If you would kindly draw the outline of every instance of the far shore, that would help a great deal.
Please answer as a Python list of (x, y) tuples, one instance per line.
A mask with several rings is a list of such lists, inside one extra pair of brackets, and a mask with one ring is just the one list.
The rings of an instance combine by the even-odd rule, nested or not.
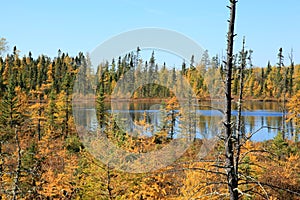
[[(104, 99), (104, 102), (143, 102), (156, 103), (167, 102), (170, 98), (127, 98), (117, 98), (113, 99), (108, 97)], [(242, 100), (245, 102), (282, 102), (282, 99), (272, 98), (267, 98), (261, 99), (263, 98), (246, 98)], [(73, 99), (73, 103), (80, 102), (89, 102), (91, 103), (96, 101), (96, 99), (92, 97), (83, 98), (85, 97), (81, 98), (75, 98)], [(206, 98), (197, 98), (199, 102), (219, 101), (221, 101), (225, 100), (220, 98), (218, 99), (212, 99), (208, 97), (204, 97)], [(233, 101), (238, 101), (238, 99), (237, 98), (233, 98)], [(288, 98), (285, 100), (288, 101)]]

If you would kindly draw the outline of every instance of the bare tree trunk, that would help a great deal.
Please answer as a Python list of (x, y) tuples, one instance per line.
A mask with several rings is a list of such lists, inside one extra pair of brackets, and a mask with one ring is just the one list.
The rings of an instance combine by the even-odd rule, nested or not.
[(230, 200), (238, 200), (238, 192), (237, 188), (238, 184), (238, 177), (235, 172), (234, 153), (234, 143), (232, 135), (231, 111), (232, 99), (231, 91), (232, 83), (232, 78), (233, 58), (234, 34), (235, 17), (236, 11), (236, 6), (237, 0), (230, 0), (230, 6), (227, 7), (231, 10), (230, 11), (229, 28), (227, 36), (227, 52), (226, 69), (225, 96), (226, 94), (225, 102), (226, 100), (225, 117), (224, 125), (225, 127), (225, 144), (226, 166), (227, 182), (228, 188), (230, 195)]
[(19, 187), (19, 182), (21, 170), (21, 149), (19, 140), (18, 136), (17, 127), (15, 130), (15, 139), (17, 146), (17, 165), (15, 173), (13, 189), (12, 188), (13, 200), (16, 200), (17, 199), (17, 195)]
[(41, 103), (42, 103), (41, 100), (40, 94), (41, 96), (40, 92), (38, 95), (39, 101), (38, 116), (38, 128), (37, 126), (38, 130), (38, 141), (42, 140), (41, 139), (41, 114), (42, 116)]
[(68, 122), (69, 118), (69, 95), (70, 97), (68, 89), (66, 89), (66, 108), (65, 123), (65, 137), (68, 137), (69, 132), (68, 128), (69, 130), (69, 123), (68, 125), (69, 121)]
[[(289, 81), (288, 88), (289, 88), (288, 90), (290, 99), (292, 97), (294, 93), (293, 90), (293, 83), (294, 67), (293, 54), (293, 50), (292, 48), (289, 56), (290, 62), (289, 78), (288, 76)], [(289, 121), (291, 129), (291, 139), (293, 138), (295, 143), (296, 141), (297, 143), (297, 135), (298, 134), (294, 133), (294, 127), (296, 127), (296, 124), (293, 123), (295, 123), (294, 119)]]
[(283, 93), (283, 104), (282, 119), (282, 137), (284, 141), (286, 137), (286, 86), (287, 88), (286, 81), (286, 69), (284, 66), (283, 70), (284, 74), (283, 82), (284, 80)]
[(286, 92), (286, 71), (285, 67), (283, 63), (283, 58), (284, 58), (282, 53), (283, 51), (281, 47), (279, 50), (278, 57), (279, 61), (278, 66), (279, 73), (282, 73), (283, 71), (283, 78), (284, 79), (280, 80), (280, 87), (283, 89), (279, 91), (283, 93), (282, 115), (282, 128), (281, 126), (282, 132), (282, 139), (285, 140), (285, 121), (286, 115), (285, 117), (286, 107), (286, 102), (285, 104), (286, 98), (285, 100)]
[(239, 161), (241, 146), (241, 140), (243, 137), (244, 136), (242, 132), (242, 114), (241, 116), (242, 108), (243, 95), (244, 85), (244, 70), (246, 66), (246, 57), (247, 53), (245, 51), (245, 37), (243, 40), (243, 45), (241, 53), (241, 64), (239, 73), (240, 79), (240, 83), (238, 104), (238, 114), (236, 128), (236, 146), (235, 165), (235, 173), (238, 177), (238, 171)]
[[(0, 191), (2, 194), (2, 182), (3, 182), (2, 178), (3, 172), (3, 168), (4, 160), (2, 150), (2, 141), (0, 141)], [(2, 196), (0, 194), (0, 200), (2, 200)]]
[(110, 167), (108, 163), (107, 168), (107, 189), (109, 197), (110, 200), (114, 199), (113, 198), (112, 192), (111, 181)]

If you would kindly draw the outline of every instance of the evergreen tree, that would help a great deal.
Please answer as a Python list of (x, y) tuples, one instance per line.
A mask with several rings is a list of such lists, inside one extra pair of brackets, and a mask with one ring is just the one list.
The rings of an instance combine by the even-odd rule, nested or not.
[(96, 107), (96, 109), (98, 122), (100, 126), (100, 128), (103, 128), (105, 124), (106, 120), (105, 109), (104, 102), (105, 98), (103, 84), (102, 83), (98, 84), (97, 92)]
[(51, 91), (47, 100), (47, 104), (46, 109), (45, 111), (48, 117), (47, 118), (46, 125), (47, 123), (47, 129), (53, 130), (56, 126), (56, 118), (55, 113), (57, 113), (57, 108), (55, 103), (56, 99), (56, 95), (54, 85), (53, 85), (51, 89)]
[(295, 68), (293, 58), (293, 50), (291, 50), (291, 53), (289, 57), (290, 57), (290, 64), (288, 76), (288, 89), (289, 97), (293, 97), (292, 96), (294, 92), (293, 90), (294, 80), (293, 82), (294, 78), (294, 72)]
[(186, 74), (186, 64), (184, 60), (182, 64), (181, 74), (184, 75)]
[(194, 70), (195, 68), (195, 64), (194, 55), (192, 55), (190, 61), (190, 70)]
[(3, 74), (5, 67), (5, 65), (3, 61), (2, 57), (0, 57), (0, 100), (1, 98), (2, 97), (5, 90), (5, 87), (3, 78)]
[(283, 71), (282, 69), (284, 65), (283, 64), (283, 59), (284, 57), (282, 53), (282, 48), (280, 48), (279, 51), (278, 55), (277, 72), (275, 83), (278, 87), (277, 91), (276, 91), (277, 93), (276, 94), (278, 99), (280, 97), (282, 92), (284, 88), (283, 83), (283, 76), (282, 71)]
[(20, 126), (24, 120), (24, 116), (20, 111), (21, 106), (25, 105), (21, 105), (17, 95), (16, 94), (15, 89), (15, 85), (13, 77), (11, 76), (8, 83), (5, 94), (1, 101), (0, 106), (0, 114), (1, 112), (0, 119), (1, 140), (6, 140), (13, 137), (14, 135), (13, 131), (16, 126)]

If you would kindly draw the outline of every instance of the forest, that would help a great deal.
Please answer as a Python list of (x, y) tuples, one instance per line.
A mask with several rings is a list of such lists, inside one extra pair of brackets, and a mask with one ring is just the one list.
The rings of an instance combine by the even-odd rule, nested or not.
[[(149, 60), (142, 60), (138, 50), (100, 64), (95, 70), (91, 67), (89, 55), (80, 52), (74, 57), (58, 50), (57, 56), (53, 58), (43, 55), (33, 58), (31, 52), (21, 57), (16, 45), (10, 53), (0, 55), (0, 199), (149, 199), (288, 199), (300, 199), (300, 144), (299, 140), (300, 128), (300, 64), (294, 64), (292, 50), (289, 58), (283, 58), (283, 48), (278, 49), (278, 62), (273, 64), (267, 61), (265, 66), (252, 66), (251, 49), (245, 49), (245, 44), (241, 44), (241, 50), (235, 54), (230, 50), (233, 44), (234, 30), (230, 25), (234, 25), (235, 1), (230, 1), (230, 13), (227, 54), (226, 59), (217, 54), (210, 59), (206, 50), (200, 61), (195, 61), (192, 54), (190, 61), (183, 61), (179, 68), (156, 63), (155, 50), (151, 55)], [(129, 173), (114, 168), (101, 162), (90, 153), (79, 137), (74, 119), (72, 103), (76, 102), (73, 89), (95, 101), (97, 117), (100, 127), (105, 129), (104, 135), (117, 146), (129, 152), (141, 154), (167, 146), (174, 138), (175, 121), (182, 116), (176, 93), (182, 93), (179, 88), (168, 89), (182, 82), (183, 77), (187, 80), (199, 101), (226, 100), (224, 128), (215, 144), (206, 156), (199, 158), (198, 154), (205, 140), (194, 136), (192, 143), (180, 158), (168, 166), (146, 173)], [(112, 93), (118, 94), (126, 89), (114, 90), (117, 82), (123, 79), (126, 73), (132, 79), (155, 79), (166, 82), (167, 86), (163, 87), (158, 84), (148, 84), (137, 89), (131, 96), (131, 101), (158, 99), (165, 108), (164, 126), (156, 133), (150, 136), (134, 136), (121, 130), (114, 121), (114, 116), (108, 112), (103, 104), (110, 102)], [(251, 137), (258, 132), (243, 132), (241, 115), (234, 119), (230, 114), (233, 107), (241, 113), (244, 101), (274, 101), (281, 105), (283, 122), (274, 139), (263, 141), (252, 141)], [(288, 121), (292, 123), (294, 128), (292, 135), (286, 134), (285, 125)], [(139, 125), (148, 126), (146, 118), (136, 121)], [(1, 45), (6, 45), (5, 39), (1, 38)], [(136, 88), (131, 83), (125, 87)], [(1, 51), (6, 49), (1, 46)]]

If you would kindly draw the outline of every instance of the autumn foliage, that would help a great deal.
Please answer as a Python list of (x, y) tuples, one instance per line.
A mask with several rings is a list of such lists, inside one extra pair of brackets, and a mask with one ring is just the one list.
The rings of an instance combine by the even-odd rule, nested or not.
[[(164, 106), (166, 113), (163, 126), (159, 131), (150, 137), (140, 136), (133, 136), (119, 129), (112, 116), (103, 113), (105, 109), (102, 104), (110, 95), (115, 84), (130, 68), (131, 55), (127, 55), (116, 62), (100, 64), (96, 73), (98, 82), (93, 85), (87, 80), (94, 78), (86, 57), (81, 53), (74, 58), (59, 51), (57, 57), (52, 59), (42, 55), (35, 59), (30, 54), (21, 58), (16, 48), (13, 53), (4, 58), (0, 57), (0, 165), (0, 199), (162, 199), (228, 199), (226, 176), (224, 172), (224, 144), (219, 141), (205, 157), (197, 156), (203, 141), (195, 137), (193, 143), (179, 159), (171, 165), (153, 172), (136, 174), (119, 171), (102, 163), (90, 154), (82, 143), (77, 133), (72, 114), (72, 90), (76, 74), (87, 81), (77, 87), (79, 90), (86, 91), (97, 89), (97, 117), (109, 119), (103, 121), (106, 136), (115, 144), (129, 152), (142, 153), (149, 152), (167, 145), (176, 135), (175, 125), (178, 118), (182, 117), (178, 103), (172, 92), (165, 88), (146, 86), (133, 94), (133, 98), (149, 98), (155, 96), (165, 99)], [(239, 198), (244, 199), (300, 199), (300, 166), (299, 162), (300, 152), (300, 145), (297, 139), (281, 139), (280, 134), (272, 140), (261, 142), (247, 141), (241, 149), (239, 172)], [(222, 92), (219, 80), (215, 80), (213, 76), (222, 75), (222, 67), (214, 60), (210, 69), (205, 66), (207, 62), (179, 70), (162, 67), (161, 74), (174, 77), (181, 73), (187, 78), (199, 98), (208, 98), (212, 95), (217, 96)], [(245, 98), (282, 99), (281, 86), (276, 81), (285, 70), (269, 65), (265, 68), (247, 68), (245, 80)], [(300, 65), (288, 72), (293, 84), (288, 84), (288, 117), (295, 125), (295, 135), (299, 134)], [(144, 117), (140, 120), (134, 122), (150, 132), (154, 130)], [(138, 74), (145, 70), (145, 65), (141, 64), (133, 74)], [(153, 62), (146, 70), (159, 70)], [(238, 69), (233, 69), (234, 76), (238, 76)], [(235, 83), (237, 88), (233, 87), (234, 96), (239, 84)], [(210, 87), (216, 89), (213, 95)], [(84, 73), (79, 74), (80, 66)], [(176, 78), (172, 81), (181, 81)]]

